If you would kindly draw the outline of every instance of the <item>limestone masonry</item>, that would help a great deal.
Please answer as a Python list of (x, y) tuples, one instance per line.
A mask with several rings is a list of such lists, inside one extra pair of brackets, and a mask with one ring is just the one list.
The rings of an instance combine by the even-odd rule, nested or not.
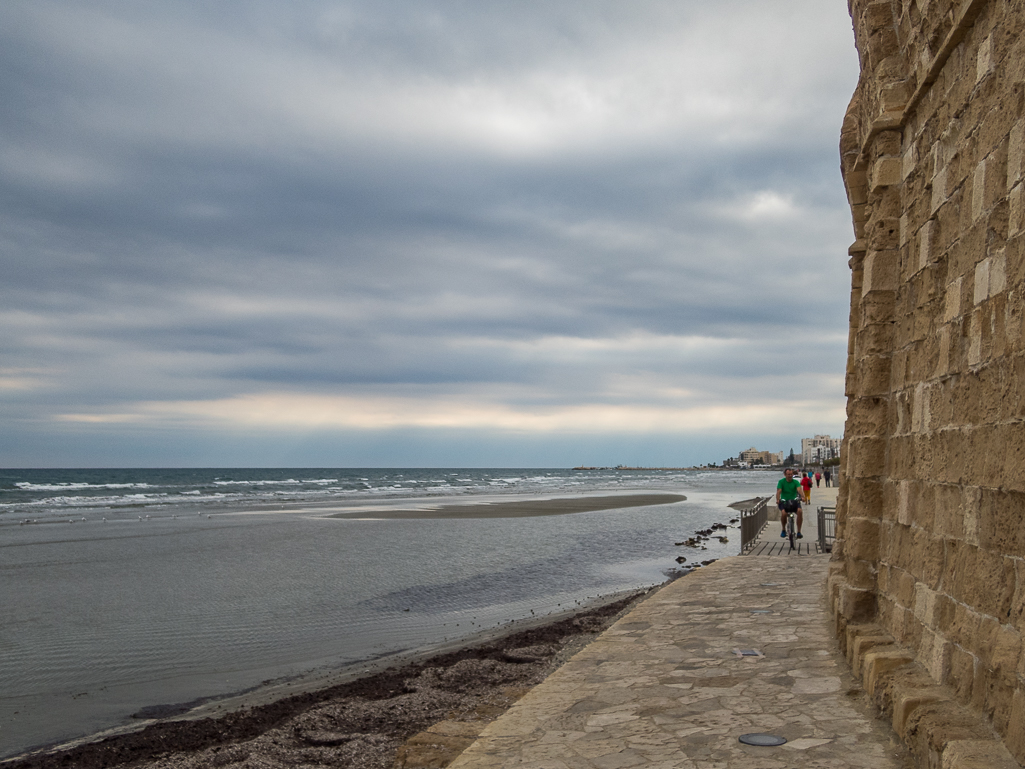
[(851, 248), (852, 288), (847, 378), (848, 414), (842, 456), (837, 539), (827, 587), (841, 645), (877, 701), (892, 716), (895, 729), (928, 766), (1012, 766), (1025, 760), (1025, 439), (1025, 210), (1023, 199), (1025, 160), (1025, 0), (849, 0), (862, 74), (842, 127), (842, 167), (857, 237)]

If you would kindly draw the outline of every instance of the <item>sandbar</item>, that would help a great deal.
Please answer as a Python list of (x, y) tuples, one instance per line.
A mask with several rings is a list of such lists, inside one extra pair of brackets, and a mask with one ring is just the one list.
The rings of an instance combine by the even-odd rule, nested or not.
[(523, 500), (487, 503), (447, 504), (431, 508), (389, 509), (333, 514), (326, 517), (350, 519), (358, 518), (391, 519), (455, 519), (531, 517), (561, 515), (673, 503), (687, 500), (684, 495), (665, 493), (650, 493), (646, 494), (618, 495), (587, 497)]

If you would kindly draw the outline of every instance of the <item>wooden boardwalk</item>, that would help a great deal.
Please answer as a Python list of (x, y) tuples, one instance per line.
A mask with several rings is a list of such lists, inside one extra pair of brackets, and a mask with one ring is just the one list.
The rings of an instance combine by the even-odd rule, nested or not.
[(813, 539), (806, 534), (803, 539), (797, 540), (795, 549), (791, 551), (788, 539), (780, 538), (776, 532), (776, 527), (769, 523), (759, 540), (743, 555), (782, 555), (786, 556), (799, 555), (813, 555), (820, 554), (817, 538)]
[(788, 539), (779, 537), (780, 530), (779, 511), (775, 508), (774, 497), (770, 501), (769, 520), (752, 545), (742, 555), (785, 556), (817, 555), (822, 553), (818, 543), (817, 509), (821, 506), (835, 506), (838, 489), (834, 487), (812, 487), (811, 502), (803, 505), (804, 512), (802, 532), (805, 536), (796, 542), (795, 550), (791, 550)]

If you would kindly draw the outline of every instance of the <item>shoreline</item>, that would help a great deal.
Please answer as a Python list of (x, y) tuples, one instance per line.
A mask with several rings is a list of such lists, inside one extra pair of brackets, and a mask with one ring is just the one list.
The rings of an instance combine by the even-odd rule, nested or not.
[[(396, 750), (409, 738), (441, 721), (453, 721), (482, 728), (607, 628), (638, 601), (661, 586), (604, 597), (610, 600), (558, 615), (510, 623), (449, 644), (393, 655), (344, 670), (271, 685), (199, 705), (186, 713), (119, 728), (41, 748), (0, 761), (2, 769), (56, 769), (70, 765), (80, 769), (103, 769), (131, 764), (134, 769), (197, 769), (212, 765), (226, 766), (260, 756), (287, 766), (312, 752), (322, 754), (323, 764), (350, 767), (391, 767)], [(663, 585), (689, 572), (682, 571), (666, 580)]]

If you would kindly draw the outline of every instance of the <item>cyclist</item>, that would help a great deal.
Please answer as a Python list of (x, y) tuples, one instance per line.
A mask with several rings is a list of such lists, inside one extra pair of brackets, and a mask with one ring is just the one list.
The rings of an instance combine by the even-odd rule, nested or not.
[(777, 485), (776, 498), (777, 506), (781, 513), (781, 523), (783, 528), (781, 535), (784, 539), (787, 535), (786, 528), (788, 512), (796, 512), (797, 533), (796, 538), (803, 538), (801, 531), (803, 520), (803, 513), (801, 505), (802, 492), (801, 483), (794, 479), (794, 470), (788, 467), (784, 472), (784, 478), (779, 481)]

